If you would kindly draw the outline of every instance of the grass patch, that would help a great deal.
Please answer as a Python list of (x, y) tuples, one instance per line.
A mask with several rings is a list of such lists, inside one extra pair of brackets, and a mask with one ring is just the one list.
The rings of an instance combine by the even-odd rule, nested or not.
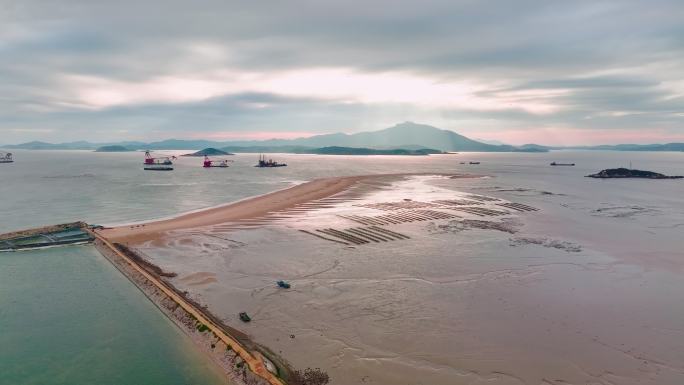
[(209, 330), (209, 327), (206, 325), (202, 323), (201, 322), (198, 326), (197, 324), (197, 330), (200, 332), (204, 332)]

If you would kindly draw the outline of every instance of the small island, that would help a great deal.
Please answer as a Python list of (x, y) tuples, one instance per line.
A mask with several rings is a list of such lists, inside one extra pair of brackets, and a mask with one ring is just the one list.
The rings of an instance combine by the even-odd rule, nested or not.
[(595, 174), (587, 175), (587, 177), (596, 178), (606, 179), (611, 178), (634, 178), (657, 179), (680, 179), (684, 178), (684, 176), (667, 176), (659, 173), (648, 171), (628, 169), (626, 168), (617, 168), (615, 169), (605, 169), (600, 172)]
[(136, 150), (124, 146), (118, 145), (108, 145), (106, 146), (102, 146), (96, 149), (95, 152), (131, 152)]
[(215, 156), (219, 156), (234, 155), (234, 154), (221, 150), (214, 148), (205, 148), (205, 149), (198, 151), (194, 153), (181, 155), (181, 156), (188, 157), (194, 157)]

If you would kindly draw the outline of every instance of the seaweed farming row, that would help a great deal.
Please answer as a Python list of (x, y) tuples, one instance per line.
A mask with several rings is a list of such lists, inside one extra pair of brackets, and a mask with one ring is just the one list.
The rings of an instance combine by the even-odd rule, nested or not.
[(446, 206), (461, 206), (480, 205), (484, 205), (484, 203), (483, 202), (464, 199), (452, 199), (450, 200), (437, 200), (432, 202), (437, 203)]
[(386, 202), (354, 205), (360, 207), (376, 209), (386, 211), (390, 211), (406, 209), (434, 208), (440, 207), (440, 205), (432, 203), (409, 200), (394, 202)]
[(410, 239), (410, 237), (400, 233), (376, 226), (369, 226), (367, 227), (354, 227), (341, 230), (331, 228), (317, 229), (313, 232), (305, 230), (299, 230), (302, 232), (326, 240), (349, 245), (361, 245), (371, 243), (378, 243), (399, 240)]
[(482, 202), (491, 202), (500, 201), (500, 199), (492, 197), (479, 195), (471, 194), (469, 195), (467, 195), (466, 198), (476, 200)]
[(451, 219), (459, 217), (456, 215), (433, 210), (417, 210), (413, 211), (402, 211), (384, 215), (376, 216), (346, 215), (338, 215), (339, 217), (353, 221), (365, 225), (384, 225), (404, 223), (419, 221), (435, 220), (442, 219)]
[(338, 217), (366, 226), (341, 230), (332, 228), (318, 229), (312, 231), (300, 230), (302, 232), (326, 240), (347, 245), (362, 245), (377, 242), (383, 242), (394, 240), (409, 239), (408, 236), (388, 230), (385, 226), (389, 226), (422, 221), (462, 219), (461, 215), (444, 211), (446, 210), (455, 211), (480, 217), (497, 217), (509, 215), (516, 211), (523, 212), (538, 211), (537, 208), (519, 203), (505, 202), (498, 198), (472, 194), (467, 196), (468, 199), (443, 199), (426, 202), (407, 199), (401, 201), (358, 204), (353, 206), (378, 210), (387, 212), (380, 215), (337, 214)]
[(537, 210), (540, 210), (534, 207), (518, 203), (509, 202), (507, 203), (497, 203), (498, 206), (500, 206), (515, 210), (521, 212), (539, 211)]
[(495, 216), (508, 215), (511, 213), (508, 211), (496, 210), (487, 208), (479, 207), (452, 207), (451, 210), (454, 210), (464, 212), (478, 216), (482, 217), (489, 216)]

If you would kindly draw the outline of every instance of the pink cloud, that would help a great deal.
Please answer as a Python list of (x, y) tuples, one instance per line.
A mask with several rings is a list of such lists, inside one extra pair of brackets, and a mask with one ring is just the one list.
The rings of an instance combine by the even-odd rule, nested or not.
[(220, 140), (257, 140), (280, 139), (293, 139), (315, 135), (310, 132), (290, 131), (257, 131), (253, 132), (224, 131), (220, 132), (195, 132), (190, 135), (193, 138), (197, 139)]
[(487, 140), (496, 140), (515, 145), (530, 143), (561, 146), (580, 145), (617, 144), (623, 143), (646, 144), (684, 141), (684, 133), (673, 133), (663, 129), (645, 128), (640, 130), (622, 129), (607, 129), (599, 130), (568, 128), (531, 128), (518, 130), (508, 129), (500, 131), (480, 132), (470, 135)]

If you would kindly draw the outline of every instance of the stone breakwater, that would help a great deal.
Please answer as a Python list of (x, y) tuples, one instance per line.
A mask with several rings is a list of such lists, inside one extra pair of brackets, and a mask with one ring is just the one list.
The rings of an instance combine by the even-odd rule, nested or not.
[(130, 280), (173, 322), (203, 351), (217, 364), (221, 367), (231, 381), (237, 385), (268, 385), (270, 382), (250, 370), (244, 358), (232, 347), (227, 344), (220, 338), (206, 325), (200, 321), (144, 275), (102, 241), (98, 239), (94, 243), (95, 247), (120, 271)]

